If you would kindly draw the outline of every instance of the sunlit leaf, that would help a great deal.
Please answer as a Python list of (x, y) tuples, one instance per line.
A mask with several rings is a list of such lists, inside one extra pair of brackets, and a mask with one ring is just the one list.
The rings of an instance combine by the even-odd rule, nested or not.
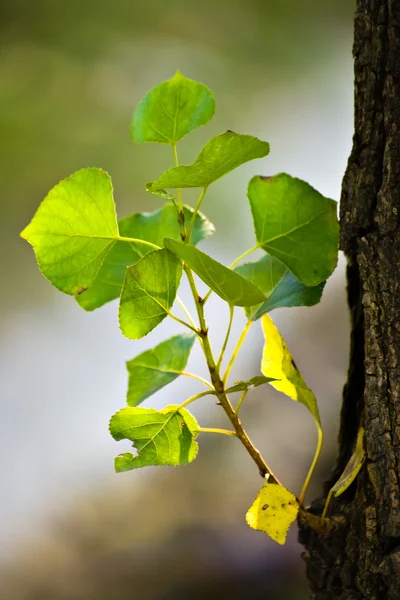
[(238, 274), (219, 263), (193, 246), (167, 238), (164, 241), (164, 245), (179, 258), (185, 262), (204, 282), (224, 300), (230, 304), (236, 306), (244, 306), (262, 302), (265, 298), (261, 291), (250, 282), (245, 279)]
[(70, 295), (79, 295), (91, 285), (107, 254), (115, 244), (119, 234), (116, 216), (111, 179), (102, 169), (86, 168), (73, 174), (56, 185), (42, 202), (33, 219), (20, 235), (34, 247), (38, 264), (43, 274), (56, 288)]
[(365, 452), (363, 443), (364, 433), (364, 429), (361, 427), (358, 432), (356, 444), (354, 451), (337, 483), (332, 487), (331, 492), (337, 497), (347, 490), (358, 474), (362, 466), (365, 459)]
[(311, 306), (316, 304), (320, 301), (325, 284), (325, 281), (316, 286), (310, 287), (304, 285), (296, 279), (290, 271), (279, 261), (272, 256), (266, 255), (256, 262), (243, 264), (235, 268), (235, 271), (250, 281), (260, 289), (265, 295), (267, 299), (264, 303), (257, 305), (245, 308), (245, 313), (249, 320), (255, 321), (263, 315), (277, 308), (286, 307)]
[(246, 381), (238, 381), (232, 386), (226, 390), (226, 393), (230, 393), (242, 391), (257, 387), (270, 382), (274, 380), (270, 377), (260, 376), (256, 376)]
[(134, 113), (131, 126), (131, 132), (133, 140), (140, 143), (151, 142), (174, 144), (187, 134), (206, 123), (213, 117), (215, 110), (215, 102), (213, 94), (205, 85), (187, 78), (178, 71), (171, 79), (158, 85), (146, 94), (137, 107)]
[(265, 343), (262, 357), (261, 370), (264, 375), (276, 379), (269, 384), (294, 400), (304, 404), (313, 416), (318, 428), (321, 428), (319, 412), (316, 398), (313, 392), (308, 388), (296, 366), (284, 340), (272, 320), (267, 314), (262, 317), (262, 326), (265, 339)]
[(172, 252), (166, 249), (162, 249), (149, 252), (135, 264), (127, 269), (121, 295), (119, 314), (119, 321), (122, 334), (131, 339), (138, 339), (146, 335), (153, 329), (166, 317), (174, 302), (179, 285), (182, 271), (181, 263)]
[[(108, 254), (89, 289), (76, 298), (80, 306), (86, 310), (93, 310), (120, 296), (121, 290), (125, 276), (126, 267), (134, 264), (143, 256), (152, 250), (151, 246), (134, 242), (118, 241)], [(119, 223), (120, 235), (129, 238), (142, 239), (162, 248), (165, 235), (174, 239), (180, 239), (180, 228), (178, 223), (176, 210), (173, 205), (169, 204), (152, 213), (139, 213), (123, 219)], [(194, 245), (214, 233), (215, 229), (211, 223), (204, 215), (197, 213), (191, 239)], [(193, 208), (184, 206), (185, 221), (189, 222), (193, 213)]]
[(129, 378), (127, 398), (127, 402), (129, 406), (136, 406), (153, 394), (176, 379), (182, 372), (186, 365), (196, 336), (193, 334), (182, 334), (174, 336), (151, 349), (144, 352), (127, 363)]
[(115, 468), (117, 472), (126, 471), (143, 467), (160, 465), (169, 466), (176, 466), (186, 464), (194, 460), (198, 452), (198, 445), (195, 439), (198, 433), (198, 425), (194, 417), (186, 409), (181, 409), (176, 405), (171, 405), (160, 411), (150, 408), (135, 407), (122, 409), (111, 418), (110, 425), (110, 432), (113, 438), (118, 441), (126, 439), (131, 440), (137, 451), (137, 456), (130, 453), (125, 453), (115, 458)]
[(323, 196), (308, 184), (286, 174), (281, 174), (271, 177), (255, 177), (250, 181), (248, 193), (258, 245), (282, 262), (294, 275), (299, 281), (308, 286), (315, 286), (325, 280), (331, 275), (337, 264), (339, 236), (339, 227), (337, 219), (337, 203)]
[(296, 520), (299, 508), (297, 501), (294, 495), (281, 485), (265, 483), (261, 489), (256, 499), (246, 514), (246, 521), (251, 528), (264, 532), (275, 541), (282, 545), (285, 543), (288, 531), (292, 523)]
[(210, 140), (204, 147), (193, 165), (174, 167), (168, 170), (156, 180), (147, 185), (147, 189), (152, 191), (167, 188), (177, 188), (206, 187), (221, 177), (248, 161), (266, 156), (269, 152), (269, 144), (249, 135), (243, 135), (228, 131)]

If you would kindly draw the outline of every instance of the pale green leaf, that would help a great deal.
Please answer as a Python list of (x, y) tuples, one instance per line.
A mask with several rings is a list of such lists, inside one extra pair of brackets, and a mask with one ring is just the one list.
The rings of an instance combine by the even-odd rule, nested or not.
[(339, 229), (337, 218), (337, 203), (323, 196), (308, 184), (286, 174), (281, 174), (271, 177), (254, 177), (249, 184), (248, 193), (258, 245), (283, 263), (299, 281), (308, 286), (315, 286), (328, 278), (336, 267), (338, 255)]
[(318, 429), (321, 429), (321, 425), (318, 407), (316, 398), (313, 392), (308, 388), (295, 364), (284, 340), (269, 315), (262, 316), (262, 324), (265, 340), (265, 344), (262, 357), (261, 370), (265, 376), (276, 380), (269, 384), (292, 399), (305, 405), (314, 418)]
[(316, 286), (310, 287), (306, 286), (297, 280), (289, 270), (279, 261), (272, 256), (266, 255), (256, 262), (244, 264), (235, 268), (235, 271), (250, 281), (260, 289), (265, 295), (267, 299), (264, 303), (257, 305), (245, 308), (245, 313), (249, 320), (255, 321), (263, 315), (277, 308), (287, 307), (311, 306), (316, 304), (320, 301), (325, 284), (325, 281)]
[[(86, 310), (93, 310), (120, 296), (121, 290), (125, 276), (126, 267), (134, 264), (143, 256), (152, 250), (151, 246), (134, 242), (118, 241), (106, 257), (93, 283), (88, 290), (76, 297), (80, 306)], [(123, 219), (119, 223), (120, 235), (127, 238), (142, 239), (162, 248), (165, 235), (177, 240), (181, 239), (176, 210), (173, 205), (169, 204), (152, 213), (139, 213)], [(214, 233), (215, 229), (211, 223), (203, 214), (197, 213), (192, 235), (192, 243), (196, 244), (210, 235)], [(185, 221), (189, 222), (193, 214), (193, 208), (184, 206)]]
[(136, 406), (168, 384), (175, 380), (182, 372), (186, 366), (195, 338), (195, 334), (180, 334), (172, 337), (153, 348), (144, 352), (127, 363), (127, 367), (129, 375), (127, 402), (129, 406)]
[(126, 270), (126, 275), (122, 290), (119, 311), (119, 321), (122, 334), (131, 339), (138, 339), (145, 336), (160, 323), (168, 314), (174, 302), (179, 285), (182, 272), (181, 263), (172, 252), (166, 249), (161, 249), (150, 252), (137, 262)]
[(167, 238), (164, 241), (165, 247), (172, 251), (176, 256), (182, 260), (214, 291), (224, 300), (230, 304), (236, 306), (246, 306), (261, 302), (266, 298), (258, 288), (238, 274), (219, 263), (193, 246)]
[(70, 295), (78, 295), (90, 287), (107, 254), (115, 244), (119, 234), (114, 204), (112, 184), (109, 175), (101, 169), (87, 168), (73, 174), (56, 185), (42, 202), (33, 219), (20, 235), (34, 247), (38, 264), (43, 274), (56, 288)]
[(138, 143), (151, 142), (174, 144), (187, 134), (206, 123), (213, 117), (215, 110), (215, 100), (213, 94), (205, 85), (185, 77), (178, 71), (171, 79), (158, 85), (146, 94), (137, 107), (132, 118), (131, 131), (133, 140)]
[(288, 531), (292, 523), (296, 520), (299, 508), (298, 503), (294, 495), (281, 485), (265, 483), (261, 489), (256, 499), (246, 514), (246, 521), (251, 528), (264, 532), (275, 541), (282, 545), (285, 543)]
[(365, 452), (363, 443), (364, 435), (364, 429), (361, 427), (358, 432), (356, 444), (354, 451), (337, 483), (332, 487), (331, 491), (336, 497), (344, 493), (355, 479), (361, 468), (365, 459)]
[(269, 152), (269, 144), (253, 136), (237, 134), (230, 130), (210, 140), (204, 147), (193, 165), (174, 167), (168, 170), (156, 180), (147, 185), (148, 191), (162, 190), (166, 188), (177, 188), (206, 187), (221, 177), (248, 161), (266, 156)]
[(111, 418), (110, 425), (110, 432), (113, 438), (118, 441), (126, 439), (131, 440), (137, 451), (137, 456), (130, 453), (125, 453), (115, 458), (115, 468), (117, 472), (126, 471), (143, 467), (160, 465), (169, 466), (176, 466), (190, 463), (196, 456), (198, 452), (198, 445), (195, 441), (199, 427), (194, 417), (186, 410), (176, 405), (171, 405), (160, 411), (150, 408), (135, 407), (122, 409)]
[(232, 393), (246, 390), (257, 387), (270, 382), (274, 380), (270, 377), (260, 376), (255, 376), (249, 380), (245, 381), (238, 381), (232, 386), (226, 390), (226, 393)]

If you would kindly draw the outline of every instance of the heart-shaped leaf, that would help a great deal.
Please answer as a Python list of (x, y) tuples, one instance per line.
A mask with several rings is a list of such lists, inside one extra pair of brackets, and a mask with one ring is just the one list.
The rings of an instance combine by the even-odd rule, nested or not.
[(216, 180), (248, 161), (266, 156), (269, 152), (269, 144), (253, 136), (237, 134), (230, 130), (211, 139), (204, 147), (193, 165), (174, 167), (168, 170), (156, 180), (147, 185), (147, 190), (153, 192), (167, 188), (207, 187)]
[(214, 291), (225, 301), (234, 306), (246, 306), (261, 302), (266, 299), (258, 288), (238, 274), (219, 263), (193, 246), (167, 238), (164, 241), (164, 246), (167, 248), (183, 261)]
[(267, 314), (262, 317), (262, 324), (265, 340), (265, 344), (262, 357), (261, 370), (264, 375), (276, 379), (269, 384), (294, 400), (299, 402), (305, 405), (314, 418), (318, 429), (321, 429), (321, 425), (318, 407), (316, 398), (313, 392), (308, 388), (296, 366), (284, 340), (272, 320)]
[(325, 284), (325, 281), (316, 286), (310, 287), (306, 286), (297, 280), (289, 270), (279, 261), (272, 256), (266, 255), (256, 262), (243, 264), (235, 268), (235, 271), (250, 281), (260, 289), (265, 295), (267, 299), (264, 303), (249, 307), (245, 307), (245, 313), (249, 320), (255, 321), (263, 315), (277, 308), (286, 307), (311, 306), (316, 304), (320, 301)]
[(281, 485), (265, 483), (261, 489), (256, 499), (246, 514), (246, 521), (251, 528), (265, 532), (270, 537), (279, 544), (283, 545), (286, 540), (287, 534), (291, 524), (296, 520), (299, 508), (297, 501), (294, 495)]
[(165, 143), (173, 145), (183, 137), (200, 126), (205, 124), (213, 117), (215, 110), (215, 100), (211, 91), (202, 84), (185, 77), (178, 71), (171, 79), (158, 85), (145, 95), (137, 107), (134, 113), (131, 126), (131, 132), (133, 140), (140, 143), (147, 142)]
[(138, 339), (145, 336), (160, 323), (168, 314), (174, 302), (179, 285), (182, 272), (182, 265), (173, 253), (166, 249), (162, 249), (149, 252), (135, 264), (127, 269), (120, 300), (119, 317), (120, 328), (123, 334), (130, 339)]
[[(143, 256), (152, 250), (151, 246), (135, 242), (117, 241), (115, 245), (107, 255), (90, 288), (76, 298), (80, 306), (86, 310), (93, 310), (120, 296), (121, 290), (125, 276), (126, 267), (134, 264)], [(165, 235), (174, 239), (180, 239), (180, 230), (174, 205), (169, 204), (152, 213), (139, 213), (123, 219), (119, 223), (120, 235), (129, 238), (142, 239), (155, 245), (162, 247)], [(203, 214), (197, 213), (192, 234), (192, 243), (196, 244), (215, 232), (214, 226)], [(193, 208), (184, 206), (185, 221), (189, 222), (193, 214)]]
[(111, 418), (110, 425), (110, 432), (113, 438), (118, 441), (125, 439), (131, 440), (137, 451), (136, 457), (131, 453), (125, 453), (115, 458), (115, 470), (119, 472), (131, 470), (147, 466), (176, 466), (190, 463), (196, 456), (198, 452), (198, 444), (194, 441), (197, 436), (199, 427), (196, 420), (187, 410), (171, 405), (160, 411), (153, 409), (136, 407), (122, 409)]
[(174, 336), (151, 349), (144, 352), (127, 363), (129, 378), (127, 398), (127, 402), (129, 406), (136, 406), (174, 380), (180, 375), (186, 366), (195, 338), (195, 334), (183, 334)]
[(107, 254), (115, 244), (119, 236), (111, 179), (107, 173), (100, 169), (88, 168), (79, 171), (57, 184), (44, 199), (31, 222), (21, 234), (34, 248), (39, 267), (45, 277), (59, 290), (70, 295), (78, 295), (90, 287)]
[(282, 262), (294, 275), (299, 281), (308, 286), (315, 286), (328, 278), (336, 267), (338, 255), (339, 229), (337, 218), (337, 203), (323, 196), (308, 184), (286, 174), (281, 174), (271, 177), (255, 177), (249, 182), (248, 197), (250, 202), (258, 245)]

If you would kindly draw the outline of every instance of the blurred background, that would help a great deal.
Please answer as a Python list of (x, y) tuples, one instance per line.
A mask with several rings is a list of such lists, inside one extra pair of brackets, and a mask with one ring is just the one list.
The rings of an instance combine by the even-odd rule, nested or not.
[[(51, 187), (72, 172), (86, 166), (100, 166), (112, 175), (119, 216), (158, 209), (158, 199), (146, 194), (143, 186), (173, 164), (170, 147), (153, 145), (136, 146), (130, 141), (129, 126), (133, 108), (148, 90), (180, 69), (186, 76), (202, 81), (216, 93), (217, 115), (210, 124), (187, 137), (180, 145), (180, 162), (191, 163), (207, 139), (227, 129), (258, 136), (272, 144), (269, 157), (245, 165), (211, 187), (202, 208), (215, 225), (218, 233), (200, 246), (227, 264), (253, 244), (252, 225), (246, 197), (246, 184), (253, 174), (271, 175), (283, 170), (306, 180), (325, 195), (338, 200), (352, 135), (352, 21), (354, 6), (349, 0), (170, 0), (68, 0), (4, 0), (0, 9), (0, 123), (2, 148), (0, 213), (2, 276), (0, 301), (1, 471), (0, 518), (1, 600), (164, 600), (244, 598), (303, 600), (309, 596), (294, 525), (283, 548), (262, 534), (249, 529), (243, 517), (262, 483), (251, 460), (234, 437), (201, 434), (199, 458), (189, 467), (146, 470), (114, 475), (112, 459), (130, 445), (113, 441), (108, 432), (108, 418), (125, 404), (127, 380), (124, 362), (180, 329), (169, 321), (138, 343), (123, 338), (118, 328), (116, 302), (87, 315), (72, 299), (57, 292), (39, 273), (31, 248), (17, 236)], [(347, 370), (349, 323), (345, 299), (344, 258), (329, 281), (320, 304), (316, 308), (284, 309), (272, 313), (301, 371), (318, 398), (326, 434), (323, 456), (308, 495), (316, 496), (333, 463), (342, 389)], [(241, 415), (249, 433), (283, 483), (298, 495), (316, 446), (315, 425), (304, 407), (263, 386), (249, 395)], [(260, 327), (256, 325), (241, 352), (233, 379), (258, 375), (262, 345)], [(158, 407), (183, 400), (200, 389), (197, 384), (182, 377), (144, 404)], [(227, 426), (222, 410), (206, 398), (192, 409), (203, 426)], [(214, 298), (207, 307), (215, 344), (221, 342), (226, 324), (219, 301)], [(196, 350), (187, 369), (206, 375), (202, 357)], [(235, 343), (245, 319), (238, 308), (231, 346)]]

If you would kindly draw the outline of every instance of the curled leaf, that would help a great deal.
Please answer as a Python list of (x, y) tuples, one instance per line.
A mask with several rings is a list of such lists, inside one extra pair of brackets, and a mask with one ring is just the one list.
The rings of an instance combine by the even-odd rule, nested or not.
[(356, 444), (354, 451), (347, 464), (342, 474), (336, 484), (332, 487), (331, 492), (337, 497), (344, 493), (355, 479), (357, 476), (362, 466), (365, 459), (365, 452), (363, 443), (364, 433), (364, 428), (361, 427), (358, 432)]
[(299, 508), (298, 503), (294, 495), (281, 485), (265, 483), (261, 489), (256, 499), (246, 514), (246, 521), (251, 528), (264, 532), (275, 541), (282, 545), (285, 543), (288, 531), (292, 523), (296, 520)]

